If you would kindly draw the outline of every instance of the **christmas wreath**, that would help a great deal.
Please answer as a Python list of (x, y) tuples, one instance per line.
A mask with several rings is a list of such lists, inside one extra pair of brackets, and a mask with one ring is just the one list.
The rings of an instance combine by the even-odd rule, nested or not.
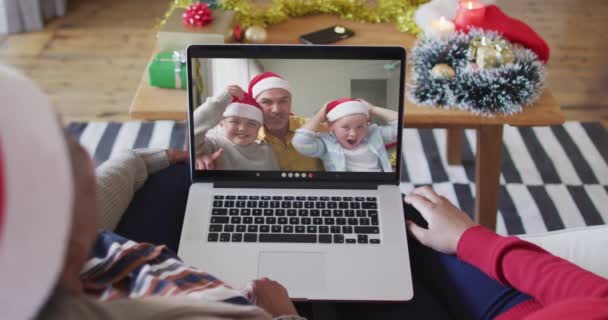
[(478, 29), (465, 33), (457, 33), (444, 40), (427, 38), (420, 38), (412, 52), (413, 80), (408, 91), (409, 98), (418, 104), (467, 110), (481, 115), (510, 114), (522, 111), (524, 107), (533, 103), (538, 97), (544, 85), (544, 65), (531, 50), (510, 43), (497, 33)]

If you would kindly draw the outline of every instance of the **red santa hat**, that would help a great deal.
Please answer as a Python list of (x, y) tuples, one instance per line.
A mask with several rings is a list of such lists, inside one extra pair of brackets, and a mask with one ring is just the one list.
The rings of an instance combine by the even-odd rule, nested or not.
[(501, 9), (494, 5), (490, 5), (472, 9), (461, 9), (456, 16), (455, 21), (456, 29), (467, 32), (472, 28), (480, 28), (484, 30), (492, 30), (500, 33), (507, 39), (512, 42), (519, 43), (536, 53), (540, 60), (546, 63), (550, 56), (550, 49), (546, 41), (529, 26), (520, 20), (510, 17), (504, 13)]
[(369, 118), (369, 114), (368, 105), (364, 102), (358, 99), (346, 98), (342, 98), (340, 99), (334, 100), (328, 103), (325, 108), (328, 121), (332, 122), (349, 115), (358, 114), (363, 114)]
[(263, 112), (259, 104), (249, 95), (245, 93), (243, 99), (237, 99), (235, 98), (231, 104), (227, 106), (227, 107), (223, 114), (224, 117), (235, 116), (251, 119), (263, 124)]
[(56, 284), (65, 260), (67, 244), (70, 233), (74, 195), (71, 166), (64, 133), (47, 97), (38, 86), (14, 69), (0, 65), (0, 101), (4, 102), (0, 110), (0, 300), (4, 319), (32, 319), (46, 300)]
[(258, 95), (267, 90), (272, 89), (278, 88), (283, 89), (290, 92), (290, 87), (288, 81), (276, 74), (271, 72), (264, 72), (254, 77), (249, 83), (248, 92), (253, 98), (257, 98)]

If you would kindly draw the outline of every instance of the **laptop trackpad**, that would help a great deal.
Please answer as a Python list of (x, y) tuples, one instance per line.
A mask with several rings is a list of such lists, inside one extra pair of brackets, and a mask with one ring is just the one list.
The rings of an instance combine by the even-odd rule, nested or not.
[(324, 253), (306, 252), (260, 252), (259, 266), (258, 271), (258, 277), (265, 277), (278, 282), (288, 289), (289, 294), (293, 298), (307, 298), (309, 295), (325, 291), (326, 285), (325, 277), (326, 271), (326, 259)]

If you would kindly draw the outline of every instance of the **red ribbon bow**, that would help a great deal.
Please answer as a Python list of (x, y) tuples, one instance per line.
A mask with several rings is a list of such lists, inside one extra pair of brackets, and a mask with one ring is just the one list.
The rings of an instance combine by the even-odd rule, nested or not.
[(190, 26), (197, 27), (201, 27), (207, 25), (213, 21), (212, 10), (207, 3), (197, 3), (189, 6), (185, 11), (182, 16), (184, 24)]

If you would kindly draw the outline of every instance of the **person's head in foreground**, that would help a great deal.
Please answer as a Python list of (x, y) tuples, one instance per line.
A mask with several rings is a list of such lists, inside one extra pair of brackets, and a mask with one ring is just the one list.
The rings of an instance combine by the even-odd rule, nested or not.
[[(43, 94), (40, 88), (14, 69), (0, 65), (0, 101), (6, 104), (0, 109), (0, 284), (0, 301), (3, 319), (18, 319), (47, 318), (49, 307), (60, 303), (65, 304), (65, 297), (78, 298), (84, 296), (80, 275), (97, 235), (100, 217), (97, 205), (96, 181), (93, 161), (82, 146), (64, 133), (47, 96)], [(253, 281), (246, 292), (250, 299), (273, 316), (297, 314), (285, 288), (275, 281), (265, 278)], [(70, 300), (67, 305), (70, 310), (70, 318), (79, 315), (106, 317), (110, 315), (99, 306), (71, 304)], [(172, 155), (177, 150), (167, 150), (170, 163), (174, 163)]]
[(334, 134), (339, 143), (344, 149), (351, 150), (355, 149), (362, 143), (368, 132), (369, 112), (369, 107), (367, 103), (358, 99), (346, 98), (341, 98), (327, 103), (325, 107), (326, 117), (329, 124), (330, 131)]
[(95, 238), (99, 220), (96, 205), (95, 181), (93, 164), (86, 151), (76, 142), (66, 138), (48, 99), (35, 84), (13, 69), (0, 65), (0, 100), (7, 104), (0, 108), (0, 284), (0, 304), (7, 319), (24, 319), (34, 317), (54, 290), (63, 290), (67, 292), (78, 292), (82, 290), (78, 276)]
[(225, 137), (237, 145), (248, 145), (254, 142), (257, 138), (259, 130), (264, 122), (264, 116), (262, 110), (255, 100), (245, 93), (242, 99), (238, 99), (229, 105), (227, 107), (223, 114), (223, 118), (220, 124), (224, 131)]
[(253, 78), (249, 83), (248, 92), (259, 104), (262, 108), (264, 115), (264, 125), (271, 133), (276, 132), (286, 133), (289, 129), (289, 116), (291, 112), (291, 106), (292, 98), (289, 82), (273, 72), (264, 72)]

